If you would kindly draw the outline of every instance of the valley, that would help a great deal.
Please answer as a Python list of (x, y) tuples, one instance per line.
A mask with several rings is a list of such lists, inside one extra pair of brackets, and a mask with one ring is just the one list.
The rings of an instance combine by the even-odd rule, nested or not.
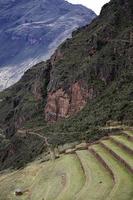
[(0, 0), (0, 26), (2, 27), (0, 31), (0, 81), (0, 95), (0, 200), (133, 200), (133, 0), (112, 0), (103, 6), (100, 13), (97, 17), (93, 11), (80, 5), (73, 5), (64, 0), (23, 0), (19, 1), (15, 0)]

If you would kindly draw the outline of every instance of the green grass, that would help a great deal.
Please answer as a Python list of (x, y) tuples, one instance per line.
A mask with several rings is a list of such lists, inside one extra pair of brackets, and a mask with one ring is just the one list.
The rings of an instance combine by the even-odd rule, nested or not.
[[(37, 163), (33, 163), (29, 166), (24, 169), (25, 170), (16, 171), (15, 173), (1, 176), (0, 189), (0, 200), (6, 200), (11, 199), (15, 200), (19, 199), (24, 200), (30, 199), (35, 200), (40, 200), (44, 199), (51, 200), (55, 199), (64, 200), (73, 199), (75, 194), (83, 187), (85, 180), (84, 174), (79, 161), (76, 155), (66, 155), (55, 161), (51, 161), (44, 163), (41, 164)], [(18, 188), (19, 188), (23, 190), (29, 190), (20, 197), (19, 198), (14, 195), (14, 191)]]
[[(58, 184), (58, 189), (56, 186), (56, 190), (54, 190), (52, 194), (56, 196), (62, 190), (62, 186), (60, 180), (61, 174), (58, 174), (57, 171), (58, 162), (52, 163), (54, 162), (51, 162), (47, 163), (45, 168), (42, 168), (42, 169), (36, 178), (33, 183), (30, 187), (30, 189), (31, 193), (30, 198), (34, 200), (39, 199), (47, 198), (51, 189), (52, 186)], [(62, 170), (61, 173), (63, 173)], [(54, 186), (53, 189), (55, 188)]]
[[(40, 167), (42, 167), (32, 163), (32, 165), (25, 168), (26, 169), (16, 171), (11, 173), (12, 174), (3, 175), (0, 181), (0, 200), (6, 200), (10, 199), (17, 200), (16, 196), (14, 194), (15, 189), (20, 188), (24, 190), (27, 189), (29, 189), (30, 185), (34, 183), (35, 178), (40, 171), (41, 170)], [(27, 198), (24, 194), (21, 199), (25, 199)]]
[(133, 131), (124, 131), (126, 134), (133, 137)]
[(67, 180), (66, 185), (64, 189), (61, 194), (60, 194), (56, 200), (68, 200), (68, 199), (70, 200), (75, 198), (75, 196), (83, 186), (85, 181), (85, 177), (80, 163), (76, 155), (71, 155), (69, 156), (65, 156), (65, 160), (66, 159), (63, 165), (66, 169), (67, 175)]
[(133, 195), (133, 177), (123, 165), (122, 165), (108, 152), (100, 145), (93, 145), (92, 147), (102, 158), (105, 161), (112, 171), (115, 177), (115, 181), (116, 181), (113, 189), (110, 193), (107, 199), (105, 200), (131, 200), (131, 199)]
[(77, 151), (77, 154), (79, 157), (83, 166), (86, 176), (86, 182), (83, 188), (77, 195), (77, 196), (76, 200), (102, 200), (106, 198), (104, 197), (107, 197), (110, 191), (113, 186), (113, 182), (109, 174), (102, 165), (89, 151), (85, 150), (83, 151)]
[(124, 159), (122, 160), (125, 160), (129, 165), (133, 167), (133, 157), (120, 147), (116, 144), (114, 143), (110, 140), (107, 140), (102, 142), (104, 144), (113, 151), (120, 157)]
[(128, 139), (126, 139), (128, 138), (123, 135), (119, 135), (121, 136), (111, 136), (111, 137), (122, 144), (127, 146), (129, 149), (133, 150), (133, 142)]
[[(104, 167), (100, 160), (95, 157), (90, 151), (86, 150), (76, 151), (76, 154), (63, 155), (62, 153), (60, 158), (53, 161), (49, 161), (45, 162), (42, 160), (44, 159), (43, 154), (37, 159), (33, 162), (29, 164), (24, 168), (19, 170), (13, 171), (8, 170), (4, 171), (0, 174), (0, 200), (131, 200), (133, 193), (133, 176), (129, 170), (117, 159), (99, 143), (89, 147), (97, 152), (97, 153), (104, 161), (111, 170), (114, 176), (114, 180), (109, 171), (109, 170)], [(102, 142), (113, 151), (120, 157), (124, 159), (129, 165), (133, 165), (133, 160), (130, 154), (129, 154), (116, 144), (109, 139), (107, 140), (103, 140)], [(126, 141), (126, 145), (131, 143), (126, 137), (122, 135), (123, 136), (111, 136), (121, 140)], [(25, 191), (22, 196), (15, 196), (14, 191), (19, 188), (23, 191)]]

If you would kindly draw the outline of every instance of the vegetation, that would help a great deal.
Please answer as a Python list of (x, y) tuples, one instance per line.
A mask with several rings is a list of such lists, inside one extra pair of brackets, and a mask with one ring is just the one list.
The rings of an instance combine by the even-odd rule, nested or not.
[[(93, 199), (102, 200), (106, 198), (109, 194), (113, 186), (113, 181), (109, 175), (108, 171), (105, 170), (103, 166), (91, 153), (86, 150), (82, 151), (78, 151), (77, 153), (82, 164), (86, 175), (86, 182), (84, 186), (77, 196), (76, 200), (83, 199), (81, 200), (86, 199), (84, 200)], [(97, 191), (99, 192), (96, 192)]]
[[(26, 72), (20, 81), (13, 86), (0, 93), (0, 126), (3, 130), (5, 135), (9, 139), (11, 144), (15, 147), (17, 153), (10, 157), (9, 154), (3, 163), (0, 159), (0, 168), (12, 166), (13, 162), (15, 167), (18, 167), (16, 156), (22, 161), (18, 161), (24, 163), (24, 164), (33, 159), (41, 152), (40, 149), (43, 149), (43, 142), (40, 142), (39, 137), (35, 142), (33, 137), (20, 138), (15, 135), (18, 129), (31, 129), (36, 132), (38, 132), (48, 138), (49, 142), (54, 146), (81, 140), (85, 139), (86, 140), (93, 141), (106, 135), (105, 131), (101, 131), (101, 127), (105, 126), (108, 120), (116, 121), (121, 124), (132, 125), (133, 123), (133, 70), (132, 66), (133, 60), (132, 54), (133, 36), (133, 0), (113, 0), (104, 6), (99, 17), (98, 17), (90, 24), (74, 32), (72, 38), (67, 40), (60, 46), (52, 57), (47, 61), (38, 64)], [(93, 97), (89, 99), (87, 104), (80, 113), (73, 115), (70, 119), (65, 119), (54, 124), (50, 124), (45, 121), (44, 112), (49, 92), (57, 91), (60, 87), (67, 93), (69, 87), (74, 83), (81, 80), (84, 84), (84, 87), (88, 89), (93, 87)], [(6, 146), (1, 151), (6, 151)]]
[[(127, 153), (123, 148), (118, 146), (111, 143), (109, 138), (100, 141), (100, 143), (90, 145), (88, 150), (77, 150), (75, 153), (66, 155), (60, 153), (60, 158), (53, 161), (43, 162), (44, 154), (33, 162), (29, 164), (23, 169), (12, 171), (8, 170), (1, 173), (0, 180), (0, 200), (6, 200), (10, 199), (17, 200), (18, 198), (23, 200), (30, 199), (37, 200), (35, 199), (60, 200), (85, 200), (83, 199), (92, 200), (104, 200), (102, 199), (113, 200), (115, 199), (120, 200), (131, 200), (133, 193), (133, 174), (121, 160), (122, 159), (126, 159), (128, 164), (130, 164), (131, 160), (133, 161), (132, 155)], [(102, 146), (101, 142), (105, 142), (108, 147), (114, 152), (119, 154), (120, 157), (116, 159), (113, 153)], [(22, 191), (22, 195), (18, 197), (15, 194), (16, 189), (20, 189)], [(130, 141), (130, 148), (133, 146), (133, 142)], [(121, 136), (126, 141), (130, 140), (125, 137)], [(116, 140), (120, 138), (120, 136), (115, 136)], [(132, 135), (133, 138), (133, 132)]]

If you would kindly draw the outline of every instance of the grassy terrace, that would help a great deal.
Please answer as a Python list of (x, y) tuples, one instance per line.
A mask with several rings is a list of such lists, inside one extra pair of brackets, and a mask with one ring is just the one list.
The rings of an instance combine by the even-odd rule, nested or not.
[(65, 186), (63, 190), (60, 194), (56, 200), (68, 200), (74, 199), (75, 195), (80, 191), (83, 186), (85, 182), (85, 176), (83, 172), (82, 167), (79, 160), (76, 155), (67, 155), (62, 159), (66, 159), (65, 164), (63, 161), (63, 170), (64, 168), (66, 169), (67, 177), (67, 181)]
[(125, 131), (127, 134), (133, 137), (133, 131)]
[(120, 142), (122, 144), (127, 146), (127, 147), (133, 151), (133, 145), (132, 141), (128, 140), (127, 137), (123, 136), (125, 135), (122, 135), (118, 136), (111, 136), (111, 138), (112, 138), (116, 141)]
[[(25, 190), (29, 189), (30, 185), (33, 184), (34, 181), (36, 176), (39, 174), (42, 168), (42, 166), (41, 165), (39, 169), (37, 164), (32, 163), (32, 165), (25, 168), (26, 169), (15, 171), (17, 172), (10, 173), (6, 175), (2, 175), (1, 177), (0, 184), (0, 200), (17, 199), (14, 194), (15, 189), (19, 188), (23, 188), (23, 190)], [(21, 199), (26, 199), (26, 198), (25, 194)]]
[(133, 131), (123, 131), (123, 133), (127, 136), (132, 137), (133, 140)]
[(7, 177), (2, 176), (0, 186), (0, 200), (6, 200), (10, 199), (17, 200), (18, 198), (14, 195), (14, 193), (15, 189), (20, 188), (24, 190), (25, 192), (23, 196), (18, 199), (24, 200), (30, 199), (35, 200), (40, 200), (45, 199), (49, 200), (58, 199), (68, 200), (69, 199), (73, 199), (74, 195), (82, 188), (85, 182), (85, 177), (80, 163), (79, 160), (76, 155), (67, 155), (69, 156), (64, 156), (54, 162), (48, 162), (41, 164), (31, 164), (33, 165), (27, 167), (23, 170), (18, 171), (14, 174), (6, 176)]
[[(133, 175), (131, 171), (128, 166), (133, 166), (133, 158), (131, 153), (127, 151), (121, 146), (113, 141), (112, 141), (110, 137), (106, 140), (102, 140), (97, 144), (93, 144), (89, 146), (89, 150), (78, 150), (72, 154), (61, 154), (59, 158), (53, 161), (44, 162), (43, 154), (37, 160), (33, 162), (28, 165), (23, 169), (12, 171), (9, 170), (4, 172), (1, 172), (0, 177), (0, 200), (132, 200), (133, 194)], [(133, 147), (133, 142), (127, 137), (123, 135), (119, 136), (110, 136), (118, 141), (131, 148)], [(15, 196), (15, 190), (20, 188), (22, 192), (23, 190), (23, 195), (19, 196)], [(123, 159), (126, 163), (126, 165), (123, 164)], [(114, 156), (113, 152), (117, 155), (118, 156)], [(66, 144), (66, 149), (68, 146)]]
[(106, 163), (109, 166), (113, 173), (115, 177), (115, 183), (114, 187), (110, 193), (106, 200), (131, 200), (131, 199), (133, 195), (133, 176), (128, 172), (126, 168), (119, 163), (114, 157), (99, 144), (98, 145), (94, 145), (93, 144), (92, 149), (94, 149)]
[(129, 166), (133, 167), (133, 156), (132, 156), (129, 154), (127, 152), (117, 145), (110, 140), (105, 140), (107, 141), (102, 141), (103, 144), (108, 148), (114, 152), (121, 158), (128, 163)]
[(82, 150), (84, 151), (77, 151), (77, 154), (83, 166), (84, 171), (86, 176), (86, 182), (83, 188), (77, 195), (77, 196), (76, 200), (102, 200), (106, 198), (110, 192), (113, 186), (113, 181), (111, 178), (109, 173), (105, 169), (101, 163), (87, 150)]

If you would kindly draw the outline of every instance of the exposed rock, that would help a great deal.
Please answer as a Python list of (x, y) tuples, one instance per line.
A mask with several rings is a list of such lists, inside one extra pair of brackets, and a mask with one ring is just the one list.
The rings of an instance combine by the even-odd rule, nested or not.
[(32, 92), (37, 102), (38, 101), (42, 100), (43, 96), (42, 98), (42, 93), (41, 88), (42, 90), (42, 86), (40, 82), (41, 81), (36, 80), (33, 86)]
[(76, 150), (77, 149), (67, 149), (65, 152), (65, 154), (74, 154)]
[(83, 86), (84, 85), (82, 81), (79, 81), (71, 85), (67, 91), (66, 91), (61, 88), (54, 92), (49, 92), (45, 109), (45, 117), (46, 121), (53, 122), (57, 121), (57, 120), (69, 117), (77, 113), (81, 110), (83, 109), (86, 104), (88, 99), (92, 99), (94, 91), (93, 88), (88, 89)]
[(51, 64), (53, 65), (57, 62), (63, 58), (63, 54), (60, 49), (59, 47), (55, 52), (51, 58)]
[(88, 149), (88, 144), (86, 142), (82, 142), (84, 143), (81, 143), (77, 145), (76, 145), (75, 149), (78, 150), (83, 150)]
[(23, 116), (19, 116), (16, 121), (15, 124), (15, 129), (17, 130), (26, 120), (27, 119)]
[(15, 190), (15, 194), (16, 196), (20, 196), (23, 195), (23, 191), (22, 190), (18, 188), (18, 189)]

